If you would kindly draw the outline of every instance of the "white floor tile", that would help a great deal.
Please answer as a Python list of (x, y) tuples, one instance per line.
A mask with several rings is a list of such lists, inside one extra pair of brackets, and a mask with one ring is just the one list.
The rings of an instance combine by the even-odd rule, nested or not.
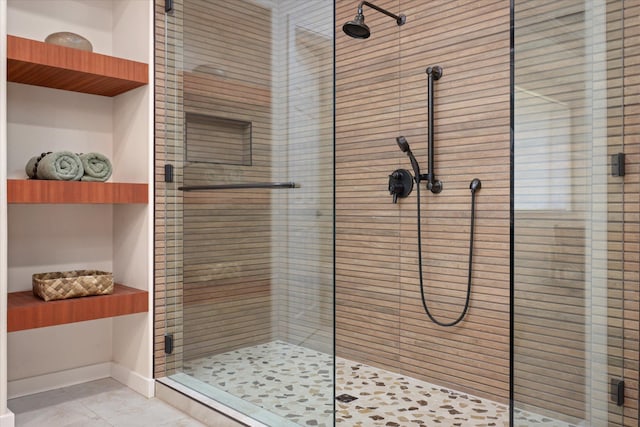
[(103, 379), (60, 389), (9, 400), (8, 407), (15, 415), (17, 427), (147, 427), (151, 426), (200, 427), (205, 426), (169, 405), (157, 399), (148, 399), (131, 390), (112, 379)]

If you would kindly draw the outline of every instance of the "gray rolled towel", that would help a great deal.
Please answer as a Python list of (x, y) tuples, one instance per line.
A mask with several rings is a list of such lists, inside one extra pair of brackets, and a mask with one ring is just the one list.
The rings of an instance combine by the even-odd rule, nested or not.
[(109, 159), (105, 156), (99, 153), (91, 152), (93, 153), (80, 154), (79, 156), (84, 170), (84, 174), (81, 179), (83, 181), (94, 181), (103, 182), (108, 180), (112, 173), (112, 165)]
[(29, 160), (25, 168), (27, 175), (33, 179), (54, 180), (75, 181), (80, 180), (84, 174), (84, 169), (81, 160), (77, 154), (67, 151), (43, 153), (39, 156), (34, 157)]

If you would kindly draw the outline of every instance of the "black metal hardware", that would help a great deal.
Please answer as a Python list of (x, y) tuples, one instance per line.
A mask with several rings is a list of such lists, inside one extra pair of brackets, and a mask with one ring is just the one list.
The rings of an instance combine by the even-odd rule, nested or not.
[(174, 178), (173, 167), (173, 165), (169, 164), (165, 164), (164, 167), (164, 182), (169, 183), (173, 182)]
[(441, 192), (443, 188), (442, 182), (437, 180), (435, 176), (434, 163), (434, 100), (433, 91), (434, 81), (438, 80), (442, 77), (443, 71), (442, 67), (435, 65), (437, 66), (429, 67), (425, 70), (428, 76), (428, 160), (428, 171), (426, 175), (427, 183), (427, 187), (432, 193), (436, 194)]
[(168, 13), (173, 11), (173, 0), (165, 0), (165, 12)]
[(358, 14), (362, 15), (362, 6), (365, 5), (392, 18), (395, 19), (398, 26), (404, 25), (406, 22), (406, 16), (402, 14), (396, 15), (386, 10), (367, 1), (362, 1), (358, 7)]
[(258, 189), (263, 188), (267, 189), (284, 188), (299, 188), (299, 185), (294, 182), (275, 182), (271, 183), (244, 183), (230, 184), (208, 185), (182, 186), (177, 188), (178, 190), (187, 191), (200, 191), (215, 190), (238, 189)]
[(405, 198), (412, 192), (413, 188), (413, 178), (408, 170), (402, 169), (396, 169), (389, 177), (389, 185), (388, 183), (389, 192), (393, 197), (393, 204), (397, 203), (397, 198)]
[(481, 183), (480, 179), (476, 178), (474, 178), (470, 183), (470, 187), (469, 187), (472, 193), (474, 193), (481, 188)]
[(173, 352), (174, 346), (174, 341), (173, 334), (165, 334), (164, 337), (164, 351), (166, 354), (170, 354)]
[(611, 155), (611, 176), (618, 177), (625, 176), (625, 153), (618, 153)]
[(624, 406), (624, 391), (625, 381), (620, 379), (611, 379), (610, 386), (611, 384), (610, 392), (612, 401), (618, 406)]
[[(403, 135), (396, 138), (397, 145), (409, 158), (414, 172), (417, 189), (416, 207), (417, 217), (418, 255), (418, 269), (420, 292), (423, 308), (429, 319), (439, 326), (450, 327), (457, 325), (464, 319), (470, 306), (470, 302), (473, 270), (473, 254), (475, 230), (476, 192), (483, 186), (479, 178), (472, 179), (469, 185), (471, 196), (471, 210), (469, 244), (469, 251), (467, 275), (467, 288), (464, 306), (460, 314), (455, 320), (446, 322), (434, 317), (429, 308), (425, 293), (423, 269), (421, 218), (420, 188), (420, 181), (427, 180), (427, 188), (433, 193), (440, 193), (443, 187), (442, 182), (435, 179), (434, 164), (434, 115), (433, 82), (442, 76), (442, 68), (437, 66), (427, 68), (428, 84), (428, 174), (421, 174), (419, 165), (410, 148), (408, 141)], [(412, 188), (405, 187), (402, 174), (411, 175), (405, 170), (398, 169), (389, 178), (389, 191), (394, 197), (393, 202), (397, 203), (397, 197), (402, 195), (406, 190), (408, 195)]]
[(365, 23), (365, 17), (363, 11), (363, 6), (365, 5), (394, 19), (395, 19), (398, 26), (404, 25), (406, 22), (406, 16), (402, 14), (396, 15), (386, 10), (367, 1), (363, 1), (358, 5), (357, 14), (353, 20), (348, 22), (343, 25), (343, 30), (348, 36), (359, 39), (366, 39), (370, 37), (371, 32), (369, 28)]
[(470, 221), (469, 250), (467, 274), (467, 286), (465, 302), (464, 306), (459, 316), (454, 321), (446, 322), (438, 319), (430, 311), (425, 294), (425, 286), (423, 272), (422, 237), (421, 225), (420, 192), (420, 186), (418, 181), (417, 190), (417, 201), (416, 205), (417, 217), (418, 255), (418, 269), (420, 292), (423, 307), (426, 314), (433, 323), (443, 327), (451, 327), (460, 323), (465, 317), (470, 306), (470, 302), (473, 271), (473, 260), (475, 228), (476, 206), (476, 192), (482, 187), (480, 179), (474, 178), (470, 183), (469, 187), (471, 195), (471, 210)]

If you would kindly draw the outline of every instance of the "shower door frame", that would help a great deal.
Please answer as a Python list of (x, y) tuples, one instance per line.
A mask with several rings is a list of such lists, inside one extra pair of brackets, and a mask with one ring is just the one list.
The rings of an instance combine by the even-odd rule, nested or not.
[[(171, 18), (180, 25), (184, 17), (183, 1), (174, 1), (174, 9), (169, 16), (164, 13), (164, 0), (156, 0), (156, 20), (158, 29), (165, 25), (163, 31), (166, 36), (177, 37), (176, 41), (168, 41), (159, 49), (160, 59), (165, 61), (155, 85), (165, 99), (174, 98), (176, 102), (156, 108), (156, 123), (167, 124), (159, 128), (158, 138), (167, 142), (164, 146), (156, 145), (156, 158), (173, 166), (170, 172), (174, 180), (167, 180), (165, 175), (156, 172), (157, 205), (167, 207), (156, 211), (156, 241), (166, 242), (160, 246), (156, 245), (156, 280), (161, 279), (155, 299), (156, 326), (163, 323), (163, 327), (156, 327), (155, 339), (156, 345), (154, 370), (156, 378), (189, 395), (193, 392), (168, 378), (174, 373), (182, 371), (182, 363), (184, 339), (183, 323), (181, 319), (183, 296), (181, 287), (184, 262), (182, 239), (177, 238), (184, 231), (185, 220), (181, 207), (184, 172), (180, 165), (186, 160), (181, 144), (185, 129), (177, 118), (185, 117), (182, 86), (183, 74), (181, 70), (170, 71), (174, 64), (184, 64), (180, 28), (172, 23)], [(264, 189), (255, 191), (267, 191), (274, 206), (296, 196), (290, 193), (303, 194), (316, 188), (322, 189), (321, 204), (330, 201), (331, 206), (313, 208), (313, 216), (330, 225), (330, 230), (324, 228), (318, 231), (325, 242), (323, 246), (324, 256), (320, 267), (332, 269), (324, 273), (320, 284), (324, 298), (328, 296), (329, 304), (315, 308), (331, 311), (320, 315), (317, 320), (324, 323), (319, 334), (321, 342), (328, 341), (324, 347), (334, 360), (335, 345), (334, 298), (335, 276), (335, 168), (328, 170), (324, 161), (318, 164), (324, 176), (315, 186), (296, 176), (283, 176), (282, 180), (296, 180), (296, 185), (286, 185), (287, 189)], [(321, 112), (331, 119), (331, 123), (322, 125), (322, 152), (328, 155), (328, 160), (334, 165), (335, 141), (335, 48), (333, 22), (335, 18), (335, 1), (327, 2), (326, 13), (330, 10), (331, 22), (326, 23), (326, 30), (330, 30), (323, 41), (331, 56), (331, 61), (320, 72), (331, 85), (323, 89), (325, 99), (333, 103)], [(310, 33), (324, 36), (324, 32), (314, 30), (314, 19), (305, 12), (305, 21), (294, 24), (295, 19), (287, 14), (276, 17), (276, 8), (282, 9), (274, 3), (273, 18), (286, 22), (286, 28), (279, 30), (288, 34), (308, 24)], [(286, 273), (288, 263), (274, 252), (271, 257), (271, 268), (283, 269)], [(288, 225), (273, 224), (273, 233), (296, 233), (295, 229)], [(304, 214), (300, 208), (291, 210), (285, 206), (283, 213), (286, 217)], [(231, 409), (230, 415), (244, 422), (252, 421), (240, 412)], [(282, 217), (272, 209), (272, 221), (282, 221)], [(283, 58), (273, 55), (272, 64), (281, 64)], [(217, 411), (226, 412), (226, 405), (213, 405)], [(270, 1), (256, 0), (256, 5), (272, 5)], [(271, 98), (272, 114), (277, 114), (277, 106)], [(281, 92), (286, 98), (292, 89), (288, 86)], [(278, 133), (277, 124), (272, 124), (272, 136)], [(277, 322), (281, 314), (272, 314), (272, 322)], [(335, 375), (332, 375), (332, 396), (335, 391)], [(293, 71), (288, 69), (280, 75), (287, 77)], [(303, 6), (291, 2), (296, 10)], [(296, 296), (282, 295), (295, 301)], [(287, 59), (292, 53), (286, 52), (283, 59)], [(163, 349), (172, 349), (170, 353), (162, 353)], [(271, 31), (277, 31), (273, 20)], [(305, 310), (315, 306), (304, 304)], [(237, 191), (247, 191), (243, 187)], [(288, 101), (281, 100), (280, 105)], [(330, 289), (326, 288), (330, 280)], [(275, 175), (270, 178), (281, 178)]]

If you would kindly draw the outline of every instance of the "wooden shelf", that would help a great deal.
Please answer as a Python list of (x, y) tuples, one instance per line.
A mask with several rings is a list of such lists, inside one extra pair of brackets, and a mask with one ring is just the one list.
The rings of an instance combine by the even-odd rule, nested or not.
[(148, 204), (148, 184), (131, 183), (92, 182), (70, 181), (36, 180), (22, 180), (8, 179), (7, 184), (7, 203), (38, 204)]
[(8, 293), (7, 328), (8, 332), (12, 332), (84, 321), (144, 312), (148, 312), (148, 292), (118, 284), (115, 284), (114, 294), (108, 295), (93, 296), (60, 300), (46, 302), (34, 296), (31, 291)]
[(7, 35), (7, 75), (8, 81), (71, 91), (107, 96), (115, 96), (141, 86), (148, 84), (148, 65), (143, 63), (51, 44), (14, 36)]

